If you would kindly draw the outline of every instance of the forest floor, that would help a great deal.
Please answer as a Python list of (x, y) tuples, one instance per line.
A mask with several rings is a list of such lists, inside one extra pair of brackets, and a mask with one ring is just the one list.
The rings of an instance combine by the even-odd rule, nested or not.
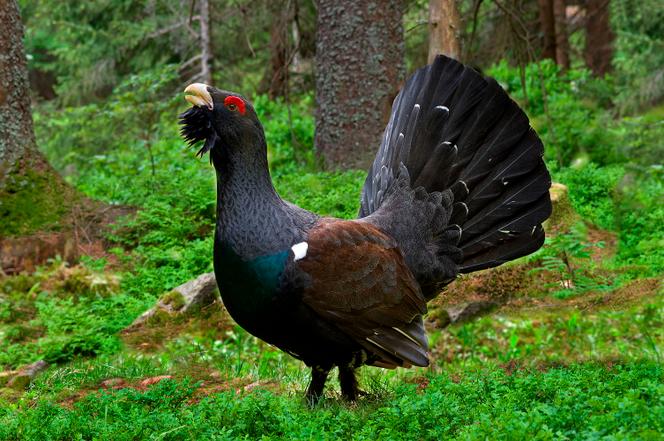
[[(2, 278), (2, 293), (14, 303), (0, 303), (0, 333), (4, 336), (2, 364), (16, 368), (18, 363), (44, 359), (51, 365), (25, 389), (5, 384), (0, 390), (0, 439), (236, 439), (240, 438), (317, 439), (601, 439), (660, 439), (664, 430), (664, 378), (661, 348), (664, 341), (664, 301), (662, 282), (656, 278), (637, 278), (616, 286), (605, 285), (579, 291), (557, 273), (538, 270), (538, 259), (525, 260), (457, 280), (431, 305), (427, 320), (431, 349), (431, 367), (406, 370), (361, 369), (361, 384), (368, 394), (355, 403), (343, 402), (336, 380), (332, 378), (323, 401), (314, 409), (307, 408), (302, 397), (309, 373), (301, 363), (242, 331), (230, 318), (218, 301), (189, 316), (162, 317), (140, 326), (126, 327), (140, 309), (119, 294), (123, 273), (118, 259), (99, 269), (90, 261), (71, 267), (57, 260), (33, 273)], [(492, 304), (482, 317), (448, 325), (450, 308), (481, 302)], [(595, 250), (585, 264), (604, 260), (616, 251), (612, 233), (592, 228), (588, 233), (609, 245)], [(606, 269), (596, 268), (607, 280), (619, 274)]]

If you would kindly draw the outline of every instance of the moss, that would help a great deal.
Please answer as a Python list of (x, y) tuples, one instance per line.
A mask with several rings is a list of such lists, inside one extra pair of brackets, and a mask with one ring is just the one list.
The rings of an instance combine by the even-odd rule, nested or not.
[(166, 305), (169, 305), (175, 312), (181, 309), (185, 306), (186, 302), (183, 296), (180, 292), (173, 290), (164, 295), (161, 299), (161, 302)]
[(149, 317), (146, 324), (150, 327), (167, 323), (173, 320), (173, 316), (168, 312), (162, 309), (157, 308), (152, 316)]
[(0, 237), (24, 235), (40, 230), (45, 231), (51, 231), (57, 229), (58, 223), (71, 209), (75, 196), (73, 190), (67, 187), (53, 171), (49, 169), (42, 171), (30, 169), (14, 173), (7, 177), (5, 187), (0, 192)]
[(94, 272), (83, 266), (68, 267), (62, 264), (55, 272), (50, 279), (52, 279), (53, 291), (63, 298), (72, 298), (76, 301), (84, 297), (88, 298), (97, 296), (108, 297), (119, 289), (119, 282), (117, 277), (112, 274)]
[(579, 220), (579, 217), (572, 206), (569, 196), (569, 192), (568, 187), (562, 184), (553, 182), (550, 191), (550, 195), (553, 206), (551, 217), (545, 222), (545, 228), (550, 232), (564, 232), (569, 230), (571, 226)]
[(17, 275), (0, 279), (0, 293), (6, 294), (10, 294), (15, 292), (20, 293), (28, 293), (40, 279), (33, 274), (22, 273)]

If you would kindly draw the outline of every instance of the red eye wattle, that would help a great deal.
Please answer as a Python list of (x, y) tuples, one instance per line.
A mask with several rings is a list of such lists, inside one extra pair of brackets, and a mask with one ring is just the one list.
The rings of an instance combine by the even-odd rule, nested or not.
[(244, 101), (240, 98), (236, 96), (229, 96), (224, 99), (224, 104), (229, 110), (233, 111), (237, 111), (243, 115), (246, 113), (246, 105)]

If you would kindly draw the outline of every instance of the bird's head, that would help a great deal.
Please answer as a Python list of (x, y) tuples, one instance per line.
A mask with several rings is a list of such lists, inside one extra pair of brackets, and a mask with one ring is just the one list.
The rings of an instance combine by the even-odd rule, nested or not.
[(205, 153), (219, 149), (233, 149), (248, 145), (254, 145), (264, 143), (263, 129), (250, 102), (242, 96), (236, 93), (222, 90), (200, 83), (195, 83), (188, 86), (184, 91), (185, 99), (194, 106), (180, 115), (181, 134), (191, 147), (199, 142), (204, 141), (203, 147), (196, 154), (202, 157)]

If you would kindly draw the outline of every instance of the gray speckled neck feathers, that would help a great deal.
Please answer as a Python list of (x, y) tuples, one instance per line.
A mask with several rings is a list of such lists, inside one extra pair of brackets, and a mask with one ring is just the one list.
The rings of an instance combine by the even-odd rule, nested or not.
[(249, 142), (240, 140), (232, 146), (228, 145), (219, 145), (211, 151), (212, 160), (217, 172), (217, 214), (216, 241), (231, 246), (234, 251), (245, 260), (282, 251), (301, 241), (306, 237), (306, 233), (316, 221), (316, 215), (293, 205), (281, 199), (272, 185), (267, 162), (267, 151), (263, 135)]

